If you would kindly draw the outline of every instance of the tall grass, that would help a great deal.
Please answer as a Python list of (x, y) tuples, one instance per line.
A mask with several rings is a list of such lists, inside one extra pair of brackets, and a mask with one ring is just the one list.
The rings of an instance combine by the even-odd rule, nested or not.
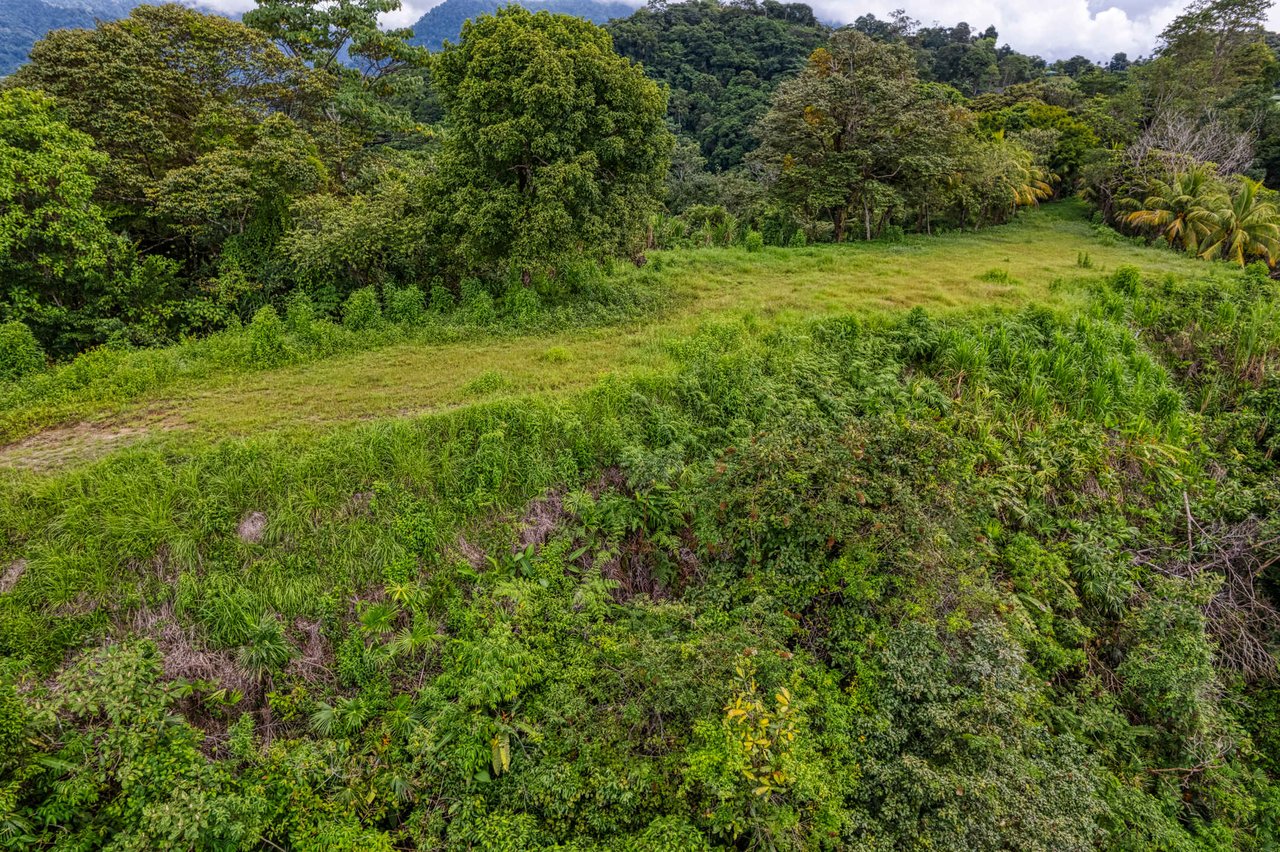
[[(319, 437), (277, 434), (192, 445), (183, 451), (135, 447), (73, 471), (50, 476), (12, 475), (0, 482), (0, 565), (25, 559), (25, 572), (12, 593), (0, 597), (0, 652), (51, 667), (66, 650), (140, 612), (168, 607), (213, 647), (234, 647), (249, 622), (266, 612), (338, 625), (353, 617), (356, 602), (465, 552), (460, 534), (485, 547), (503, 539), (494, 523), (549, 487), (581, 485), (606, 467), (623, 464), (639, 446), (674, 466), (706, 462), (764, 427), (810, 410), (838, 417), (948, 418), (1003, 461), (1019, 486), (1045, 493), (1088, 475), (1106, 478), (1124, 456), (1141, 469), (1168, 468), (1169, 477), (1187, 476), (1185, 451), (1152, 453), (1151, 447), (1182, 446), (1195, 430), (1181, 393), (1122, 323), (1031, 308), (1019, 314), (938, 319), (917, 312), (894, 321), (871, 323), (851, 317), (796, 324), (714, 323), (667, 346), (671, 366), (626, 380), (610, 379), (576, 396), (501, 400), (431, 416), (339, 428)], [(246, 537), (239, 527), (254, 512), (266, 517), (261, 531)]]

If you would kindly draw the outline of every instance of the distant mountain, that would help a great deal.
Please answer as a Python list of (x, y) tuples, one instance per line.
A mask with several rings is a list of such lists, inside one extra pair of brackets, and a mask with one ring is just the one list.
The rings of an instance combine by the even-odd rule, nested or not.
[(0, 0), (0, 77), (9, 74), (25, 61), (32, 45), (52, 29), (92, 27), (96, 20), (111, 20), (126, 16), (142, 0)]
[[(413, 25), (414, 36), (410, 41), (434, 51), (441, 49), (445, 40), (457, 43), (464, 22), (481, 14), (491, 14), (503, 6), (509, 4), (510, 0), (446, 0), (429, 11)], [(518, 0), (519, 4), (533, 11), (548, 11), (580, 17), (602, 24), (615, 18), (626, 17), (634, 13), (635, 6), (612, 0)]]
[[(99, 20), (113, 20), (127, 16), (132, 8), (144, 2), (161, 2), (161, 0), (0, 0), (0, 77), (9, 74), (26, 61), (30, 48), (50, 30), (65, 28), (91, 28)], [(464, 21), (482, 14), (492, 13), (511, 0), (446, 0), (425, 14), (413, 27), (414, 33), (413, 43), (438, 51), (446, 40), (457, 41)], [(599, 23), (631, 15), (636, 7), (614, 0), (517, 0), (533, 11), (544, 10), (581, 17)]]

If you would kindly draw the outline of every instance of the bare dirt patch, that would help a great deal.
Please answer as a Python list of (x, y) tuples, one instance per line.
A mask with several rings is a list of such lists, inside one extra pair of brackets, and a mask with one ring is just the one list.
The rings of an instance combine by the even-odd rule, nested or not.
[(96, 459), (109, 453), (134, 444), (147, 437), (170, 431), (188, 428), (188, 424), (171, 414), (157, 411), (147, 413), (143, 418), (127, 425), (117, 421), (83, 421), (48, 428), (26, 437), (0, 446), (0, 468), (5, 467), (22, 470), (41, 471)]
[(258, 543), (262, 540), (268, 520), (266, 515), (259, 511), (253, 511), (244, 516), (239, 523), (237, 529), (237, 534), (241, 541), (248, 543)]
[(6, 593), (12, 591), (25, 572), (27, 563), (25, 559), (17, 559), (9, 564), (0, 575), (0, 593)]

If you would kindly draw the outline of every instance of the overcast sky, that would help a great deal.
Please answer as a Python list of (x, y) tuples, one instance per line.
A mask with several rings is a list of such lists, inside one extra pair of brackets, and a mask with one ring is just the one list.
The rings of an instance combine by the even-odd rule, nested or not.
[[(896, 8), (903, 8), (922, 23), (952, 25), (963, 20), (979, 30), (993, 24), (999, 31), (1001, 45), (1006, 43), (1023, 52), (1038, 54), (1050, 60), (1082, 54), (1096, 60), (1105, 60), (1117, 52), (1126, 52), (1131, 59), (1150, 54), (1163, 27), (1186, 6), (1187, 0), (811, 0), (811, 5), (826, 19), (844, 24), (869, 11), (883, 18)], [(402, 0), (403, 8), (386, 20), (389, 25), (408, 26), (440, 0)], [(232, 12), (241, 12), (253, 6), (252, 0), (199, 0), (199, 4)], [(1280, 16), (1272, 12), (1271, 29), (1280, 29)]]

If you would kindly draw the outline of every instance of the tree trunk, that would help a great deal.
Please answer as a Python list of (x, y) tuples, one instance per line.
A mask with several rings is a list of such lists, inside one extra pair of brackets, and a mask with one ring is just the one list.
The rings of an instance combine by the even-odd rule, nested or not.
[(865, 237), (867, 241), (871, 241), (872, 237), (871, 214), (870, 205), (864, 200), (863, 205), (864, 211)]

